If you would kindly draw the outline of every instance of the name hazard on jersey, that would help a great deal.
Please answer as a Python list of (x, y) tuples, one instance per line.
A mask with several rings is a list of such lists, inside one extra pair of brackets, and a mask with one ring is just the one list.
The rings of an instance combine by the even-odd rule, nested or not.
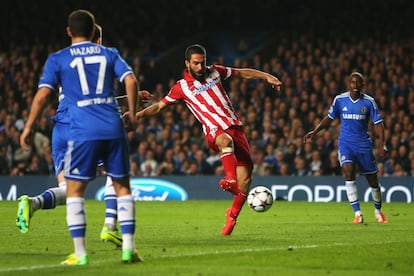
[(113, 103), (114, 99), (113, 97), (107, 97), (105, 98), (95, 98), (78, 101), (77, 100), (77, 105), (78, 107), (82, 107), (90, 105), (99, 104), (108, 104)]
[(70, 52), (72, 56), (83, 55), (96, 54), (100, 54), (101, 52), (101, 48), (97, 46), (90, 46), (88, 47), (84, 47), (70, 48)]

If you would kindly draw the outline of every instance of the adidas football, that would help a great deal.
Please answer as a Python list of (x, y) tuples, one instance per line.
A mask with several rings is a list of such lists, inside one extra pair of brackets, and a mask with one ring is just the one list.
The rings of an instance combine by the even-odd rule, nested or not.
[(257, 186), (253, 188), (252, 188), (249, 193), (247, 197), (247, 202), (249, 206), (253, 211), (258, 212), (264, 212), (268, 210), (272, 205), (274, 200), (271, 192), (267, 187), (263, 186)]

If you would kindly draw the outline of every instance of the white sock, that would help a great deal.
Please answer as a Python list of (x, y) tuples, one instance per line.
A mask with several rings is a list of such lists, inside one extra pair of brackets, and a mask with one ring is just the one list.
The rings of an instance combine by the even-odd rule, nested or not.
[(56, 205), (62, 205), (66, 204), (66, 191), (67, 183), (65, 181), (58, 183), (60, 191), (59, 195), (56, 196)]
[(79, 197), (68, 197), (66, 201), (67, 217), (67, 224), (71, 235), (73, 240), (74, 246), (75, 255), (79, 258), (86, 255), (86, 242), (85, 238), (86, 226), (86, 219), (84, 205), (84, 199)]
[(347, 195), (349, 202), (353, 202), (358, 200), (357, 188), (355, 184), (355, 181), (345, 181), (346, 187)]
[(104, 225), (108, 227), (109, 230), (114, 231), (116, 230), (117, 218), (117, 199), (115, 191), (111, 177), (107, 177), (106, 183), (105, 186), (104, 198), (105, 202), (105, 216)]
[(32, 198), (32, 210), (33, 212), (39, 209), (53, 209), (57, 206), (60, 205), (64, 205), (66, 201), (66, 185), (63, 185), (59, 184), (59, 187), (50, 188), (46, 190), (41, 194), (37, 196)]
[(382, 200), (381, 187), (379, 183), (377, 188), (371, 188), (371, 194), (373, 199), (375, 211), (375, 213), (380, 213), (381, 211), (382, 204)]
[(345, 181), (346, 188), (347, 194), (348, 199), (351, 206), (352, 207), (355, 214), (356, 215), (361, 215), (360, 207), (358, 198), (357, 187), (355, 183), (355, 181)]
[(122, 242), (122, 249), (128, 249), (134, 251), (135, 249), (134, 235), (135, 231), (135, 203), (132, 195), (126, 195), (124, 196), (118, 197), (117, 201), (118, 207), (118, 217), (121, 228), (123, 244)]
[(43, 197), (40, 195), (39, 195), (35, 197), (31, 197), (32, 203), (32, 207), (31, 205), (32, 211), (33, 213), (39, 209), (41, 209), (41, 207), (43, 204)]
[(66, 202), (66, 186), (61, 186), (57, 187), (49, 189), (51, 192), (52, 190), (55, 196), (55, 206), (62, 205), (64, 205)]

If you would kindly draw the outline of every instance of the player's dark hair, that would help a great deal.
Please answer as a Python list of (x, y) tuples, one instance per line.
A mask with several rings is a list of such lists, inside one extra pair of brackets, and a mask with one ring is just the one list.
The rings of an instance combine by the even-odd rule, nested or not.
[(194, 44), (189, 46), (188, 46), (186, 50), (185, 51), (185, 60), (189, 60), (188, 61), (191, 59), (191, 55), (194, 54), (199, 54), (204, 55), (205, 59), (206, 57), (206, 50), (202, 45), (198, 44)]
[(93, 14), (86, 10), (75, 10), (69, 15), (68, 20), (68, 27), (69, 27), (71, 31), (73, 36), (78, 37), (85, 37), (89, 38), (91, 35), (95, 25), (95, 19)]
[(100, 43), (102, 43), (102, 28), (99, 24), (95, 23), (95, 28), (93, 36), (91, 37), (91, 41), (95, 43), (97, 43), (98, 39), (100, 40)]
[(362, 81), (363, 83), (365, 82), (364, 77), (360, 72), (352, 72), (349, 77), (350, 80), (353, 76), (355, 76), (359, 77)]

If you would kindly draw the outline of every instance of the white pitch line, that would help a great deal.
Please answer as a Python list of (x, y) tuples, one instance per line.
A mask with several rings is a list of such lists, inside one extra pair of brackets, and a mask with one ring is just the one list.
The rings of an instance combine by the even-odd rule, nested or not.
[[(176, 258), (201, 256), (210, 255), (217, 255), (233, 253), (263, 252), (270, 251), (290, 250), (301, 249), (310, 249), (324, 247), (337, 247), (348, 246), (353, 245), (350, 243), (332, 243), (334, 244), (318, 245), (301, 245), (297, 246), (295, 245), (279, 247), (255, 248), (251, 248), (236, 250), (211, 251), (190, 253), (186, 254), (168, 255), (159, 256), (150, 258), (151, 260), (160, 259)], [(58, 264), (51, 265), (47, 265), (25, 266), (10, 268), (0, 268), (0, 273), (5, 272), (30, 271), (42, 269), (62, 267), (64, 265)], [(406, 242), (413, 242), (411, 241), (377, 241), (375, 242), (363, 243), (372, 245), (377, 244), (386, 244)], [(103, 259), (99, 260), (90, 262), (90, 264), (111, 263), (115, 263), (119, 261), (112, 259)]]

